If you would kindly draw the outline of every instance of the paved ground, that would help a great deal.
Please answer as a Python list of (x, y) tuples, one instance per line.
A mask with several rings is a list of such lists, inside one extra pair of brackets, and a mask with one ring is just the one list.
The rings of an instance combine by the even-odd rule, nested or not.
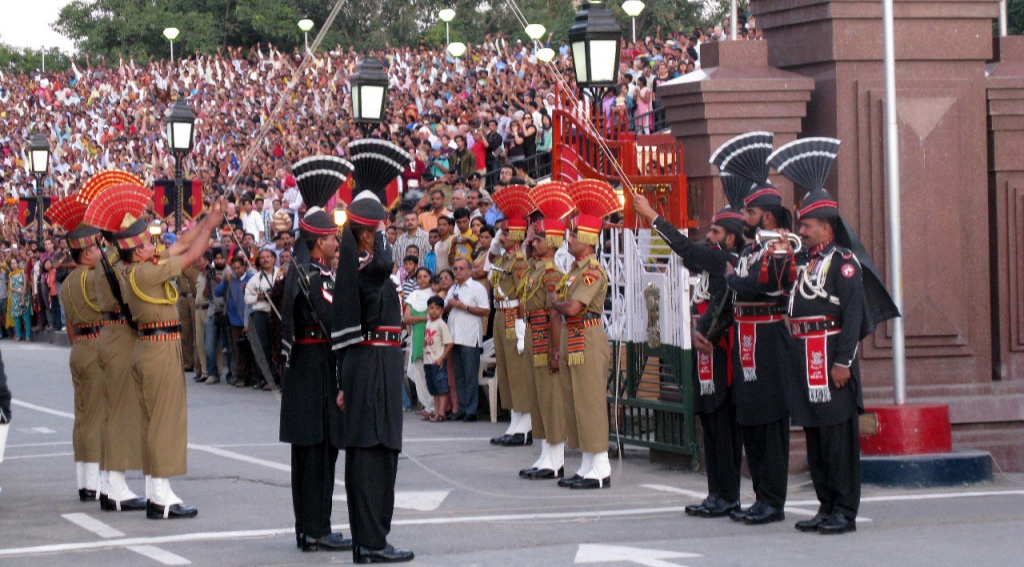
[[(703, 497), (706, 482), (700, 474), (649, 462), (645, 450), (626, 450), (622, 461), (613, 461), (613, 487), (607, 490), (580, 492), (557, 488), (554, 483), (519, 480), (515, 471), (530, 464), (538, 449), (493, 448), (486, 440), (504, 429), (505, 423), (429, 424), (410, 413), (406, 418), (405, 449), (399, 464), (397, 507), (391, 542), (415, 550), (419, 565), (562, 565), (583, 564), (669, 566), (766, 565), (1000, 565), (1019, 561), (1024, 523), (1024, 475), (998, 475), (995, 483), (938, 490), (899, 490), (865, 487), (858, 533), (835, 537), (797, 533), (791, 523), (813, 514), (816, 505), (807, 475), (791, 476), (786, 522), (750, 528), (728, 521), (685, 518), (681, 508)], [(350, 554), (302, 553), (294, 548), (288, 471), (289, 447), (277, 442), (278, 403), (271, 393), (189, 383), (190, 437), (189, 474), (175, 481), (175, 491), (201, 511), (195, 520), (149, 522), (142, 513), (105, 513), (95, 504), (78, 503), (70, 444), (73, 408), (66, 347), (5, 342), (0, 344), (15, 398), (14, 415), (5, 461), (0, 466), (0, 565), (218, 565), (292, 565), (352, 562)], [(335, 500), (335, 527), (348, 533), (344, 501)], [(141, 478), (130, 473), (128, 482), (141, 493)], [(744, 502), (752, 501), (749, 483), (744, 483)], [(567, 464), (578, 464), (578, 454), (569, 454)], [(336, 499), (345, 493), (339, 479)]]

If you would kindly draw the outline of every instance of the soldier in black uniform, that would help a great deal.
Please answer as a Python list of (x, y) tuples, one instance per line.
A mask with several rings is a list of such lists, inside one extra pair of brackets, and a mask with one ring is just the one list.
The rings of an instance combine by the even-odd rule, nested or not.
[[(735, 267), (728, 263), (725, 268), (726, 292), (733, 297), (731, 318), (724, 313), (718, 318), (719, 324), (734, 321), (733, 367), (734, 371), (733, 396), (756, 501), (748, 510), (737, 509), (730, 512), (730, 518), (749, 524), (761, 524), (783, 520), (788, 480), (789, 443), (789, 420), (784, 381), (789, 374), (789, 337), (783, 320), (786, 309), (786, 281), (781, 271), (789, 264), (775, 255), (772, 246), (759, 243), (756, 236), (759, 229), (774, 230), (791, 228), (791, 214), (782, 204), (782, 195), (768, 180), (767, 157), (773, 146), (773, 134), (765, 132), (753, 132), (731, 139), (717, 150), (711, 159), (722, 172), (740, 176), (750, 183), (743, 199), (744, 235), (752, 241), (742, 249)], [(694, 332), (694, 342), (699, 345), (706, 339), (702, 332)], [(719, 329), (708, 328), (711, 337), (719, 333)]]
[(368, 139), (350, 145), (355, 185), (353, 201), (347, 210), (347, 224), (342, 231), (337, 277), (338, 298), (333, 304), (332, 348), (338, 357), (339, 379), (338, 407), (342, 409), (342, 442), (345, 449), (345, 486), (354, 547), (354, 563), (382, 563), (412, 561), (413, 552), (396, 548), (387, 542), (394, 510), (394, 494), (403, 423), (402, 396), (404, 377), (404, 357), (399, 337), (402, 323), (402, 307), (395, 287), (390, 278), (394, 252), (386, 240), (383, 222), (388, 216), (380, 200), (387, 185), (399, 175), (411, 158), (391, 143)]
[[(705, 517), (722, 517), (739, 508), (740, 472), (742, 449), (731, 390), (732, 385), (731, 362), (731, 332), (726, 332), (706, 345), (712, 349), (694, 349), (693, 390), (694, 394), (694, 410), (700, 417), (703, 432), (706, 470), (708, 482), (708, 496), (699, 504), (685, 507), (686, 515)], [(709, 309), (711, 297), (723, 298), (725, 265), (735, 262), (738, 245), (743, 243), (743, 222), (740, 214), (728, 206), (716, 213), (702, 245), (695, 243), (658, 214), (643, 195), (635, 194), (634, 210), (649, 221), (654, 229), (683, 260), (684, 266), (699, 277), (699, 281), (692, 291), (691, 304), (693, 318), (698, 321), (697, 330), (706, 333), (713, 316), (701, 319)], [(723, 176), (723, 185), (737, 177)]]
[(308, 209), (300, 224), (300, 236), (293, 265), (288, 269), (282, 306), (282, 344), (287, 365), (283, 380), (280, 425), (280, 441), (291, 444), (291, 483), (297, 547), (305, 551), (346, 551), (352, 549), (352, 540), (330, 531), (336, 463), (342, 440), (341, 413), (335, 402), (338, 392), (335, 360), (331, 353), (329, 338), (335, 274), (330, 267), (338, 246), (337, 227), (333, 219), (322, 208), (334, 191), (317, 191), (310, 183), (313, 179), (298, 175), (297, 182)]
[[(799, 232), (804, 246), (794, 257), (797, 269), (788, 307), (790, 332), (793, 338), (792, 363), (788, 392), (793, 423), (804, 428), (811, 477), (820, 506), (814, 518), (797, 522), (795, 527), (801, 531), (837, 534), (855, 530), (860, 497), (860, 474), (858, 416), (863, 410), (862, 389), (856, 355), (859, 342), (872, 325), (867, 324), (862, 269), (857, 257), (838, 237), (846, 235), (835, 200), (822, 188), (838, 151), (839, 140), (812, 138), (793, 142), (782, 147), (768, 160), (780, 173), (809, 190), (799, 209)], [(786, 248), (789, 242), (781, 241), (780, 248)]]

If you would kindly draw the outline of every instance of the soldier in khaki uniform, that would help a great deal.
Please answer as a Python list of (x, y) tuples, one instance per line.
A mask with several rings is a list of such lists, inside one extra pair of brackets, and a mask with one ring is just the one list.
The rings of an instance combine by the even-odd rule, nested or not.
[(531, 410), (531, 401), (534, 397), (531, 361), (524, 355), (526, 326), (520, 312), (520, 303), (516, 293), (529, 264), (520, 246), (526, 235), (527, 217), (534, 210), (526, 186), (509, 186), (494, 196), (495, 202), (508, 220), (508, 229), (497, 238), (502, 253), (493, 262), (490, 279), (495, 311), (492, 327), (492, 335), (495, 349), (496, 373), (502, 407), (511, 411), (510, 424), (504, 435), (491, 439), (491, 444), (506, 446), (532, 445), (533, 440)]
[(77, 469), (79, 498), (82, 502), (98, 499), (101, 487), (102, 432), (106, 416), (103, 389), (104, 381), (102, 372), (97, 364), (98, 352), (97, 343), (102, 321), (93, 285), (97, 272), (93, 269), (99, 262), (98, 230), (82, 225), (87, 205), (72, 196), (55, 203), (47, 213), (55, 224), (59, 224), (69, 231), (67, 239), (77, 267), (72, 270), (61, 288), (60, 299), (66, 313), (68, 334), (71, 342), (70, 366), (74, 390), (74, 406), (73, 449)]
[(552, 307), (564, 317), (560, 363), (567, 364), (571, 382), (572, 401), (582, 454), (582, 463), (574, 477), (560, 479), (559, 486), (577, 489), (595, 489), (609, 487), (611, 469), (608, 456), (608, 426), (607, 382), (610, 370), (611, 352), (602, 319), (609, 278), (594, 253), (599, 240), (603, 217), (619, 209), (619, 204), (611, 187), (599, 181), (583, 181), (570, 185), (569, 192), (580, 213), (574, 220), (575, 228), (569, 233), (568, 242), (569, 250), (576, 260), (561, 282), (557, 291), (547, 294)]
[(186, 518), (197, 516), (197, 508), (186, 505), (171, 489), (169, 478), (186, 474), (187, 418), (185, 381), (181, 360), (181, 328), (176, 306), (178, 293), (170, 280), (181, 275), (183, 266), (192, 264), (207, 250), (209, 233), (222, 221), (224, 202), (218, 202), (208, 216), (165, 250), (166, 258), (156, 258), (156, 247), (147, 238), (147, 222), (136, 219), (135, 201), (129, 196), (145, 189), (127, 184), (106, 190), (94, 200), (92, 205), (105, 212), (101, 228), (120, 231), (113, 235), (121, 260), (127, 264), (122, 291), (137, 325), (137, 339), (132, 354), (132, 376), (139, 390), (142, 413), (143, 469), (152, 479), (152, 489), (148, 496), (147, 517), (151, 519)]
[(562, 323), (560, 315), (552, 309), (547, 293), (556, 291), (564, 275), (554, 264), (554, 254), (564, 241), (565, 226), (560, 219), (574, 208), (563, 183), (551, 183), (536, 187), (530, 194), (531, 199), (544, 216), (543, 220), (537, 222), (527, 237), (528, 248), (532, 249), (532, 268), (524, 275), (518, 295), (528, 324), (526, 355), (532, 364), (532, 377), (535, 385), (531, 402), (534, 437), (542, 440), (541, 454), (531, 467), (520, 471), (520, 476), (532, 480), (564, 477), (564, 452), (567, 439), (573, 448), (579, 447), (579, 437), (575, 427), (575, 419), (567, 423), (563, 392), (567, 389), (571, 397), (571, 386), (567, 366), (560, 361), (560, 352)]

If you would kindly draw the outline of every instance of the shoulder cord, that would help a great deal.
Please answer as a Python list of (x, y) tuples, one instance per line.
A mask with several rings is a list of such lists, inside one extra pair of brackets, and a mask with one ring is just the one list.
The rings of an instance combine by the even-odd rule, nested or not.
[[(102, 312), (98, 305), (94, 304), (89, 298), (86, 285), (88, 272), (90, 268), (89, 269), (83, 270), (81, 275), (80, 282), (82, 289), (82, 294), (85, 301), (89, 308), (93, 311), (97, 313)], [(77, 307), (76, 310), (77, 313)]]
[(700, 273), (697, 283), (693, 287), (691, 294), (691, 304), (706, 302), (712, 298), (709, 292), (709, 273), (705, 271)]
[(166, 295), (166, 299), (160, 299), (151, 297), (143, 293), (136, 284), (135, 277), (135, 271), (138, 266), (134, 266), (129, 272), (129, 282), (132, 289), (138, 298), (148, 303), (162, 305), (176, 305), (179, 295), (178, 290), (168, 281), (164, 281), (164, 290)]

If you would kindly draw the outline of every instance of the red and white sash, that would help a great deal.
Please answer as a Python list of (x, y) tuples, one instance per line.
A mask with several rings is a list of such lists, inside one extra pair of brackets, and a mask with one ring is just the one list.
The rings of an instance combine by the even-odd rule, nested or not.
[(749, 322), (739, 321), (737, 325), (738, 329), (738, 337), (740, 358), (740, 362), (743, 373), (744, 381), (749, 382), (756, 381), (755, 347), (756, 343), (756, 334), (757, 324), (753, 322)]
[(827, 343), (828, 335), (823, 334), (804, 337), (806, 378), (808, 387), (809, 399), (810, 403), (826, 403), (831, 401), (828, 379), (827, 356)]

